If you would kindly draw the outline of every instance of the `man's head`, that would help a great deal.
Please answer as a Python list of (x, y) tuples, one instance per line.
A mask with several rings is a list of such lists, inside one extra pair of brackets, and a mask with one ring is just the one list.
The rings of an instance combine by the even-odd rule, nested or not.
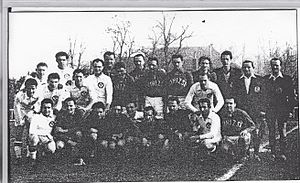
[(76, 106), (76, 102), (74, 98), (68, 97), (70, 98), (65, 99), (64, 102), (66, 108), (69, 114), (74, 114), (75, 112)]
[(253, 61), (247, 60), (245, 60), (242, 64), (242, 70), (243, 72), (246, 77), (250, 77), (253, 73), (254, 75), (254, 65)]
[(103, 119), (105, 116), (105, 105), (101, 102), (97, 102), (93, 104), (92, 107), (92, 111), (99, 119)]
[(143, 54), (137, 54), (132, 58), (134, 59), (134, 63), (135, 67), (139, 69), (143, 69), (143, 67), (144, 69), (145, 59)]
[(179, 108), (179, 102), (180, 104), (178, 97), (169, 97), (168, 99), (168, 103), (167, 103), (169, 111), (171, 112), (169, 113), (172, 113), (178, 110)]
[(32, 97), (34, 94), (36, 90), (38, 84), (36, 80), (32, 78), (30, 78), (26, 80), (25, 83), (25, 90), (28, 97)]
[(183, 68), (183, 56), (181, 55), (172, 55), (172, 63), (174, 68), (179, 69)]
[(208, 117), (208, 116), (210, 112), (211, 107), (211, 103), (209, 99), (207, 98), (203, 98), (198, 101), (200, 112), (201, 112), (203, 117)]
[(227, 97), (229, 98), (225, 99), (225, 108), (227, 112), (231, 114), (232, 113), (235, 111), (236, 106), (235, 99), (232, 97)]
[(115, 70), (116, 70), (119, 77), (124, 78), (127, 72), (126, 69), (125, 63), (123, 62), (117, 62), (115, 65)]
[(75, 85), (77, 86), (81, 86), (83, 85), (84, 71), (81, 69), (75, 69), (73, 72), (73, 80), (75, 81)]
[(230, 67), (232, 60), (232, 53), (229, 51), (224, 51), (223, 53), (222, 51), (221, 57), (221, 61), (223, 65), (223, 67), (230, 68)]
[(116, 105), (112, 107), (112, 113), (117, 116), (121, 115), (122, 113), (122, 106), (118, 105)]
[(48, 75), (48, 81), (47, 79), (49, 89), (51, 90), (58, 89), (58, 88), (60, 77), (58, 73), (52, 73)]
[(202, 74), (199, 76), (199, 80), (200, 86), (202, 90), (206, 90), (207, 88), (208, 81), (209, 79), (207, 74)]
[(41, 105), (41, 112), (44, 116), (48, 117), (52, 115), (53, 113), (53, 106), (54, 104), (52, 100), (48, 98), (46, 98), (42, 100)]
[(144, 108), (144, 116), (145, 120), (150, 121), (152, 121), (156, 115), (156, 113), (155, 109), (151, 106), (148, 106)]
[(199, 68), (206, 73), (210, 70), (211, 62), (210, 58), (205, 56), (201, 56), (199, 59), (198, 65), (199, 63)]
[(273, 74), (276, 75), (280, 73), (281, 67), (281, 60), (278, 58), (272, 58), (270, 62), (272, 71)]
[(126, 105), (126, 110), (128, 115), (134, 117), (132, 116), (136, 114), (135, 113), (137, 110), (137, 106), (136, 102), (132, 101), (130, 102)]
[(46, 63), (42, 62), (41, 62), (37, 64), (36, 69), (37, 76), (39, 79), (43, 78), (46, 74), (46, 69), (47, 71), (48, 65)]
[(104, 67), (109, 70), (113, 69), (115, 62), (115, 53), (108, 51), (106, 52), (105, 52), (103, 56), (104, 60)]
[(93, 69), (95, 76), (97, 76), (101, 75), (104, 67), (104, 61), (98, 58), (96, 59), (95, 59), (92, 61)]
[(149, 58), (148, 65), (148, 67), (150, 71), (154, 71), (158, 69), (158, 59), (155, 57), (151, 57), (153, 58)]
[(58, 52), (55, 56), (57, 64), (58, 62), (58, 67), (62, 69), (67, 68), (69, 56), (66, 52), (60, 51), (62, 52)]

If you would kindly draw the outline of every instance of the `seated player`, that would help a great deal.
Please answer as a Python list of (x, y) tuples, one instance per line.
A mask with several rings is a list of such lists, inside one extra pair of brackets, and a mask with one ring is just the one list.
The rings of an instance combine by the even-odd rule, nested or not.
[(203, 158), (205, 157), (203, 155), (212, 153), (212, 152), (216, 151), (217, 146), (219, 142), (220, 142), (222, 138), (221, 133), (221, 126), (220, 117), (215, 113), (211, 110), (211, 103), (209, 99), (205, 98), (198, 100), (199, 109), (200, 107), (200, 112), (194, 113), (192, 119), (193, 123), (194, 123), (193, 127), (193, 131), (196, 133), (190, 137), (191, 142), (198, 145), (197, 149), (201, 152), (203, 152), (199, 154), (202, 155), (202, 159)]
[(160, 155), (160, 152), (162, 152), (166, 151), (169, 147), (169, 140), (168, 135), (170, 134), (168, 130), (166, 125), (162, 119), (159, 119), (155, 118), (156, 114), (156, 112), (152, 106), (149, 106), (144, 108), (144, 118), (141, 123), (137, 123), (140, 131), (140, 137), (142, 140), (142, 146), (146, 148), (146, 149), (150, 148), (150, 153), (154, 153), (155, 154)]
[(188, 116), (189, 116), (189, 112), (188, 110), (180, 109), (180, 102), (178, 98), (176, 97), (169, 97), (167, 102), (168, 110), (169, 111), (165, 116), (165, 120), (169, 129), (171, 130), (173, 135), (172, 136), (173, 143), (172, 144), (176, 146), (182, 144), (188, 138), (192, 131), (192, 130)]
[(225, 100), (225, 107), (222, 111), (220, 115), (222, 119), (222, 132), (223, 138), (221, 146), (225, 151), (233, 155), (235, 160), (247, 159), (247, 153), (249, 153), (249, 149), (251, 138), (251, 133), (255, 128), (255, 124), (250, 117), (246, 112), (240, 109), (236, 108), (236, 104), (233, 97), (230, 97)]
[[(37, 164), (36, 162), (37, 156), (37, 146), (39, 145), (43, 145), (49, 152), (53, 154), (54, 153), (56, 149), (56, 145), (52, 135), (51, 134), (53, 127), (55, 124), (55, 116), (53, 113), (53, 101), (47, 98), (42, 100), (41, 105), (41, 113), (39, 114), (34, 114), (32, 117), (30, 126), (29, 131), (29, 149), (30, 153), (31, 165), (35, 168)], [(51, 154), (50, 157), (51, 159)]]
[(131, 101), (126, 105), (126, 111), (127, 117), (128, 117), (132, 120), (136, 122), (140, 122), (140, 120), (144, 117), (144, 113), (141, 111), (136, 110), (138, 109), (137, 102)]
[(61, 110), (63, 101), (71, 95), (67, 92), (62, 84), (59, 84), (60, 78), (59, 74), (57, 73), (52, 73), (48, 75), (48, 81), (47, 79), (48, 84), (41, 89), (41, 93), (40, 94), (42, 99), (47, 98), (49, 98), (53, 100), (54, 104), (54, 112), (55, 114), (59, 111)]
[(107, 125), (106, 132), (106, 139), (103, 139), (108, 141), (108, 147), (113, 153), (117, 153), (117, 155), (128, 152), (125, 146), (126, 140), (129, 141), (134, 135), (136, 128), (132, 121), (124, 114), (122, 114), (122, 107), (117, 105), (112, 108), (111, 113), (107, 115), (106, 120)]
[(64, 102), (65, 107), (66, 109), (61, 110), (57, 115), (57, 123), (55, 126), (55, 135), (54, 135), (56, 139), (57, 149), (61, 149), (65, 147), (71, 148), (69, 149), (73, 152), (71, 152), (71, 156), (72, 156), (79, 160), (79, 162), (82, 162), (82, 158), (78, 157), (79, 156), (80, 156), (79, 152), (82, 141), (83, 135), (82, 128), (83, 124), (83, 120), (84, 110), (77, 107), (77, 105), (74, 98), (67, 98)]
[(36, 89), (38, 84), (36, 80), (32, 78), (30, 78), (25, 81), (25, 87), (24, 91), (19, 91), (16, 95), (15, 99), (14, 104), (15, 119), (16, 139), (14, 143), (14, 149), (16, 157), (16, 164), (20, 163), (22, 156), (22, 142), (23, 132), (26, 126), (27, 130), (28, 129), (32, 115), (39, 110), (38, 102), (39, 98), (36, 93)]
[(85, 123), (84, 122), (85, 127), (84, 131), (86, 139), (86, 150), (90, 157), (94, 158), (96, 154), (101, 149), (98, 149), (98, 142), (102, 146), (106, 148), (108, 147), (108, 141), (106, 140), (107, 124), (105, 120), (105, 105), (101, 102), (97, 102), (93, 104), (90, 112), (86, 114)]

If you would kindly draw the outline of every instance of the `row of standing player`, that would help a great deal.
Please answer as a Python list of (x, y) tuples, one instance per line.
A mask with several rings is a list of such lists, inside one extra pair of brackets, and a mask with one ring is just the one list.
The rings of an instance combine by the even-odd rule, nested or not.
[[(104, 62), (98, 58), (93, 61), (94, 74), (87, 77), (86, 82), (82, 82), (83, 75), (82, 71), (78, 70), (73, 75), (74, 85), (68, 87), (62, 85), (70, 83), (67, 79), (71, 74), (67, 73), (66, 62), (68, 58), (67, 54), (63, 52), (59, 52), (56, 56), (58, 64), (58, 74), (50, 74), (47, 81), (48, 85), (42, 83), (42, 78), (37, 75), (40, 86), (45, 85), (43, 90), (44, 98), (50, 98), (58, 104), (62, 103), (63, 97), (59, 97), (59, 94), (53, 94), (50, 90), (61, 88), (68, 89), (71, 96), (77, 99), (77, 103), (83, 107), (88, 108), (97, 101), (105, 103), (108, 110), (112, 101), (114, 105), (123, 105), (133, 98), (137, 98), (139, 105), (152, 105), (161, 115), (163, 110), (164, 96), (175, 96), (179, 98), (181, 106), (185, 106), (194, 112), (198, 111), (194, 104), (198, 103), (193, 99), (208, 98), (212, 101), (218, 99), (213, 102), (213, 111), (218, 112), (224, 104), (222, 94), (226, 98), (231, 95), (235, 96), (239, 106), (246, 110), (257, 124), (257, 118), (261, 115), (267, 113), (272, 119), (269, 124), (270, 134), (270, 142), (273, 154), (275, 154), (275, 121), (279, 118), (279, 131), (282, 131), (286, 116), (290, 110), (293, 98), (293, 94), (291, 90), (291, 77), (282, 74), (280, 70), (281, 62), (279, 59), (271, 59), (272, 73), (263, 79), (253, 73), (254, 66), (252, 61), (243, 61), (243, 72), (236, 68), (232, 68), (230, 64), (232, 57), (231, 52), (226, 51), (221, 54), (222, 68), (217, 69), (212, 72), (210, 70), (210, 59), (202, 56), (199, 60), (200, 69), (194, 72), (193, 77), (187, 72), (183, 71), (183, 58), (179, 55), (173, 55), (172, 60), (174, 70), (167, 74), (158, 69), (158, 60), (154, 58), (149, 59), (148, 65), (150, 69), (144, 70), (144, 56), (139, 54), (134, 57), (136, 67), (128, 76), (124, 64), (119, 62), (114, 65), (114, 54), (110, 52), (104, 54)], [(47, 67), (40, 63), (37, 67), (37, 73)], [(137, 96), (130, 96), (133, 90)], [(190, 88), (193, 82), (193, 78), (197, 82)], [(107, 76), (111, 76), (113, 82), (109, 82), (110, 78)], [(210, 81), (214, 81), (218, 84), (216, 86)], [(219, 86), (222, 92), (217, 92)], [(57, 83), (64, 81), (61, 86)], [(252, 106), (260, 106), (255, 108)]]

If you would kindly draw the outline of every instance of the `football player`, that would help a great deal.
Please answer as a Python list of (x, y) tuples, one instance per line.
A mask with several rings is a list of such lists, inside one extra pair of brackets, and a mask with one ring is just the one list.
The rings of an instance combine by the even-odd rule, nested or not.
[(20, 91), (16, 94), (14, 103), (15, 121), (16, 135), (16, 139), (14, 143), (14, 149), (17, 160), (16, 161), (17, 165), (21, 160), (22, 156), (22, 142), (23, 134), (25, 127), (28, 129), (32, 115), (36, 112), (39, 112), (39, 97), (36, 92), (37, 86), (38, 84), (36, 80), (32, 78), (30, 78), (25, 81), (25, 89), (22, 91)]
[(53, 108), (54, 104), (52, 100), (48, 98), (46, 98), (41, 101), (41, 110), (39, 114), (34, 114), (32, 117), (29, 130), (29, 147), (31, 164), (35, 169), (37, 164), (36, 160), (37, 156), (37, 146), (40, 145), (44, 146), (47, 151), (50, 152), (50, 158), (52, 153), (54, 153), (56, 149), (56, 145), (52, 135), (51, 135), (53, 127), (55, 124), (55, 116), (53, 113)]
[(72, 84), (72, 76), (73, 70), (72, 68), (68, 66), (68, 62), (69, 56), (66, 52), (57, 52), (55, 56), (57, 64), (57, 68), (54, 72), (58, 73), (60, 77), (60, 83), (64, 86), (68, 86)]

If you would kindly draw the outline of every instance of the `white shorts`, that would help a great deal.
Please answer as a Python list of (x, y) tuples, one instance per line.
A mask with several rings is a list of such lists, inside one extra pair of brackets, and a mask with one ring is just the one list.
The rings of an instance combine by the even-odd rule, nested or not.
[(145, 99), (145, 107), (150, 106), (152, 106), (155, 110), (157, 113), (157, 117), (159, 117), (163, 118), (163, 112), (164, 114), (163, 106), (164, 106), (163, 102), (163, 98), (161, 97), (150, 97), (146, 96)]

